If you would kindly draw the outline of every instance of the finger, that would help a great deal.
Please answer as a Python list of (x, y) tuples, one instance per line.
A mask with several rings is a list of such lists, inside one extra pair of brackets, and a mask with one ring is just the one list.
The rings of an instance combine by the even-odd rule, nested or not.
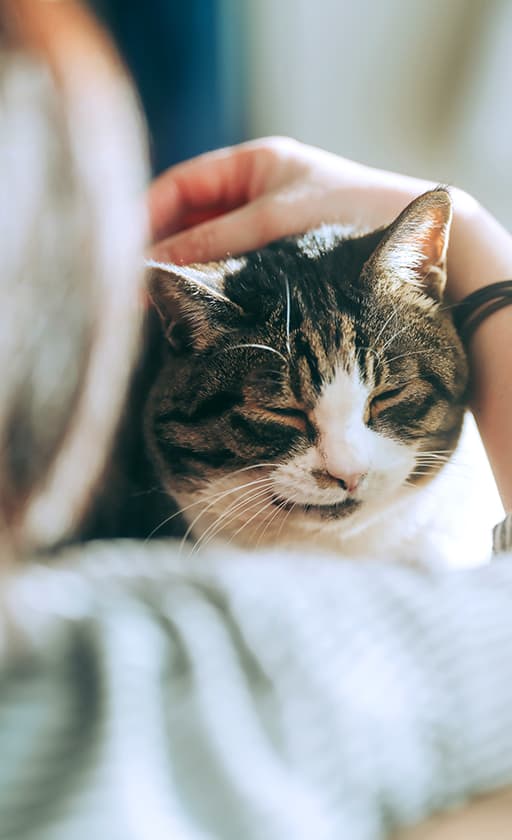
[(266, 195), (242, 207), (215, 219), (200, 224), (170, 237), (160, 242), (151, 249), (150, 256), (159, 261), (170, 261), (180, 264), (195, 262), (205, 262), (221, 259), (228, 255), (237, 255), (260, 247), (272, 240), (291, 233), (297, 233), (304, 229), (302, 220), (289, 213), (283, 212), (283, 208), (278, 196)]
[(186, 226), (186, 219), (190, 214), (204, 211), (210, 215), (240, 206), (246, 201), (250, 189), (251, 175), (256, 156), (256, 148), (242, 145), (237, 147), (230, 147), (205, 154), (170, 168), (155, 180), (148, 191), (148, 202), (150, 221), (154, 242), (174, 233)]
[(224, 215), (236, 209), (239, 205), (232, 206), (224, 204), (221, 204), (216, 206), (197, 209), (191, 209), (182, 214), (179, 221), (176, 222), (174, 234), (187, 229), (194, 227), (202, 223)]

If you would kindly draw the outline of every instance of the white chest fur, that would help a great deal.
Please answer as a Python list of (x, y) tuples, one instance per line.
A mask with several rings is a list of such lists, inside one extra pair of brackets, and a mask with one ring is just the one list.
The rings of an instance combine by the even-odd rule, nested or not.
[(363, 508), (348, 519), (332, 524), (305, 518), (291, 522), (281, 535), (281, 543), (298, 548), (308, 542), (315, 546), (352, 558), (390, 560), (431, 566), (446, 565), (464, 567), (482, 564), (490, 560), (492, 527), (503, 517), (503, 509), (492, 473), (473, 417), (467, 414), (458, 447), (450, 461), (430, 483), (419, 488), (404, 488), (396, 492), (394, 500), (388, 499), (386, 505), (374, 507), (373, 514)]

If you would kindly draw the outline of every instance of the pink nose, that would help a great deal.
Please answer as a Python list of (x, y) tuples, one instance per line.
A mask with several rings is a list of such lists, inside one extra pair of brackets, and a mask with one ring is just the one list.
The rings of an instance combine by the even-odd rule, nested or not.
[(329, 470), (329, 474), (338, 481), (339, 485), (349, 493), (353, 493), (357, 489), (365, 475), (364, 473), (341, 474), (337, 471), (335, 472)]

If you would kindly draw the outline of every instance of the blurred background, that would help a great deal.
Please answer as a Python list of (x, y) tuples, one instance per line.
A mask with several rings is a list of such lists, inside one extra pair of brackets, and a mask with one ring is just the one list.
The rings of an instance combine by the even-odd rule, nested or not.
[(91, 4), (109, 27), (136, 81), (149, 124), (153, 170), (157, 173), (172, 163), (211, 148), (266, 134), (286, 134), (369, 164), (457, 185), (477, 196), (507, 227), (512, 229), (512, 109), (509, 104), (512, 75), (512, 2), (508, 0), (187, 0), (187, 4), (176, 0), (92, 0)]

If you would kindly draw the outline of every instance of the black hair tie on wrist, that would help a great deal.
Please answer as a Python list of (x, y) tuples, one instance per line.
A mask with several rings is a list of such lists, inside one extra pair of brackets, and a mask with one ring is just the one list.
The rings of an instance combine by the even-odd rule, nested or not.
[(504, 307), (512, 304), (512, 280), (506, 280), (488, 285), (468, 295), (453, 307), (453, 316), (454, 324), (463, 342), (467, 344), (476, 329), (484, 319)]

